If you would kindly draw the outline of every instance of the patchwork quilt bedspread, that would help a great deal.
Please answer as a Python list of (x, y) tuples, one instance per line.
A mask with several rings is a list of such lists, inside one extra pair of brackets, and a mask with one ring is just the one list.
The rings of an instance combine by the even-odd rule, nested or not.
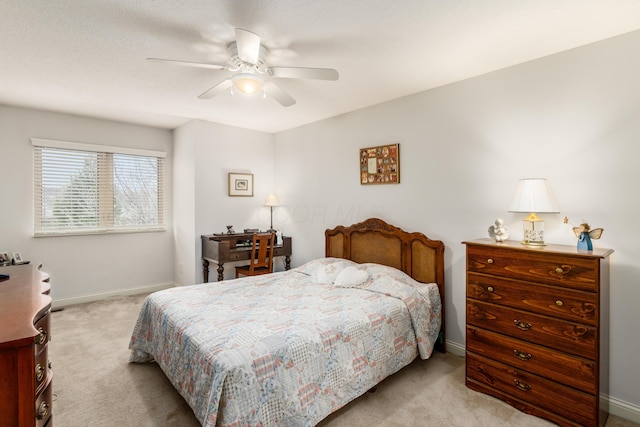
[(439, 333), (441, 306), (437, 285), (418, 283), (399, 270), (375, 264), (357, 264), (343, 259), (323, 258), (286, 272), (169, 289), (151, 294), (143, 304), (130, 341), (131, 362), (156, 362), (193, 410), (199, 421), (205, 426), (312, 426), (412, 361), (419, 354), (424, 360), (430, 356)]

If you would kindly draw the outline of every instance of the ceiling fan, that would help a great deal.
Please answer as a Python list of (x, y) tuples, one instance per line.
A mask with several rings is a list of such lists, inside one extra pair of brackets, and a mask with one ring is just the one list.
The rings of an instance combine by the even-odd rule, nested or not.
[(253, 95), (261, 92), (274, 98), (277, 102), (286, 107), (295, 104), (296, 100), (269, 78), (293, 78), (300, 79), (337, 80), (339, 75), (336, 69), (321, 68), (293, 67), (268, 67), (264, 61), (268, 50), (261, 43), (260, 36), (248, 30), (237, 28), (235, 30), (236, 40), (228, 44), (227, 48), (231, 57), (232, 66), (154, 58), (147, 58), (147, 61), (167, 63), (178, 65), (219, 70), (225, 70), (233, 72), (232, 76), (220, 82), (197, 97), (201, 99), (209, 99), (230, 89), (233, 93), (234, 88), (245, 95)]

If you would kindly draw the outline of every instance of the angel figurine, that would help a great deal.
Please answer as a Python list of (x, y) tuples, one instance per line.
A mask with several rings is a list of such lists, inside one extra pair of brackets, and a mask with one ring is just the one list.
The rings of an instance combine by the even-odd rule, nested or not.
[(580, 226), (571, 228), (578, 239), (577, 248), (579, 250), (592, 250), (593, 248), (591, 239), (599, 239), (603, 232), (603, 228), (598, 228), (591, 230), (588, 223), (582, 223)]
[(508, 228), (504, 225), (504, 221), (500, 218), (496, 219), (494, 225), (489, 226), (488, 232), (489, 236), (497, 242), (501, 242), (506, 241), (509, 237), (509, 233)]

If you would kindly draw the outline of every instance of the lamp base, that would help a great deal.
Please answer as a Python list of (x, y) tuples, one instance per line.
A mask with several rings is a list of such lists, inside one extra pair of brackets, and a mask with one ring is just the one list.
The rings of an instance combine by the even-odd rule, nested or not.
[(521, 244), (529, 246), (546, 246), (546, 244), (543, 237), (544, 233), (544, 221), (540, 220), (539, 218), (531, 219), (531, 216), (523, 220), (523, 226), (524, 236)]
[(522, 245), (533, 246), (546, 246), (546, 243), (543, 241), (536, 241), (522, 240), (521, 243)]

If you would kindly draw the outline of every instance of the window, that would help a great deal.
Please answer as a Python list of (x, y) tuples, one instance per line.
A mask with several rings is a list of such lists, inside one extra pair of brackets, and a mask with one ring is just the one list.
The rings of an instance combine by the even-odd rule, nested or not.
[(164, 230), (163, 179), (163, 161), (167, 154), (162, 152), (37, 139), (31, 140), (34, 147), (34, 236), (146, 231)]

